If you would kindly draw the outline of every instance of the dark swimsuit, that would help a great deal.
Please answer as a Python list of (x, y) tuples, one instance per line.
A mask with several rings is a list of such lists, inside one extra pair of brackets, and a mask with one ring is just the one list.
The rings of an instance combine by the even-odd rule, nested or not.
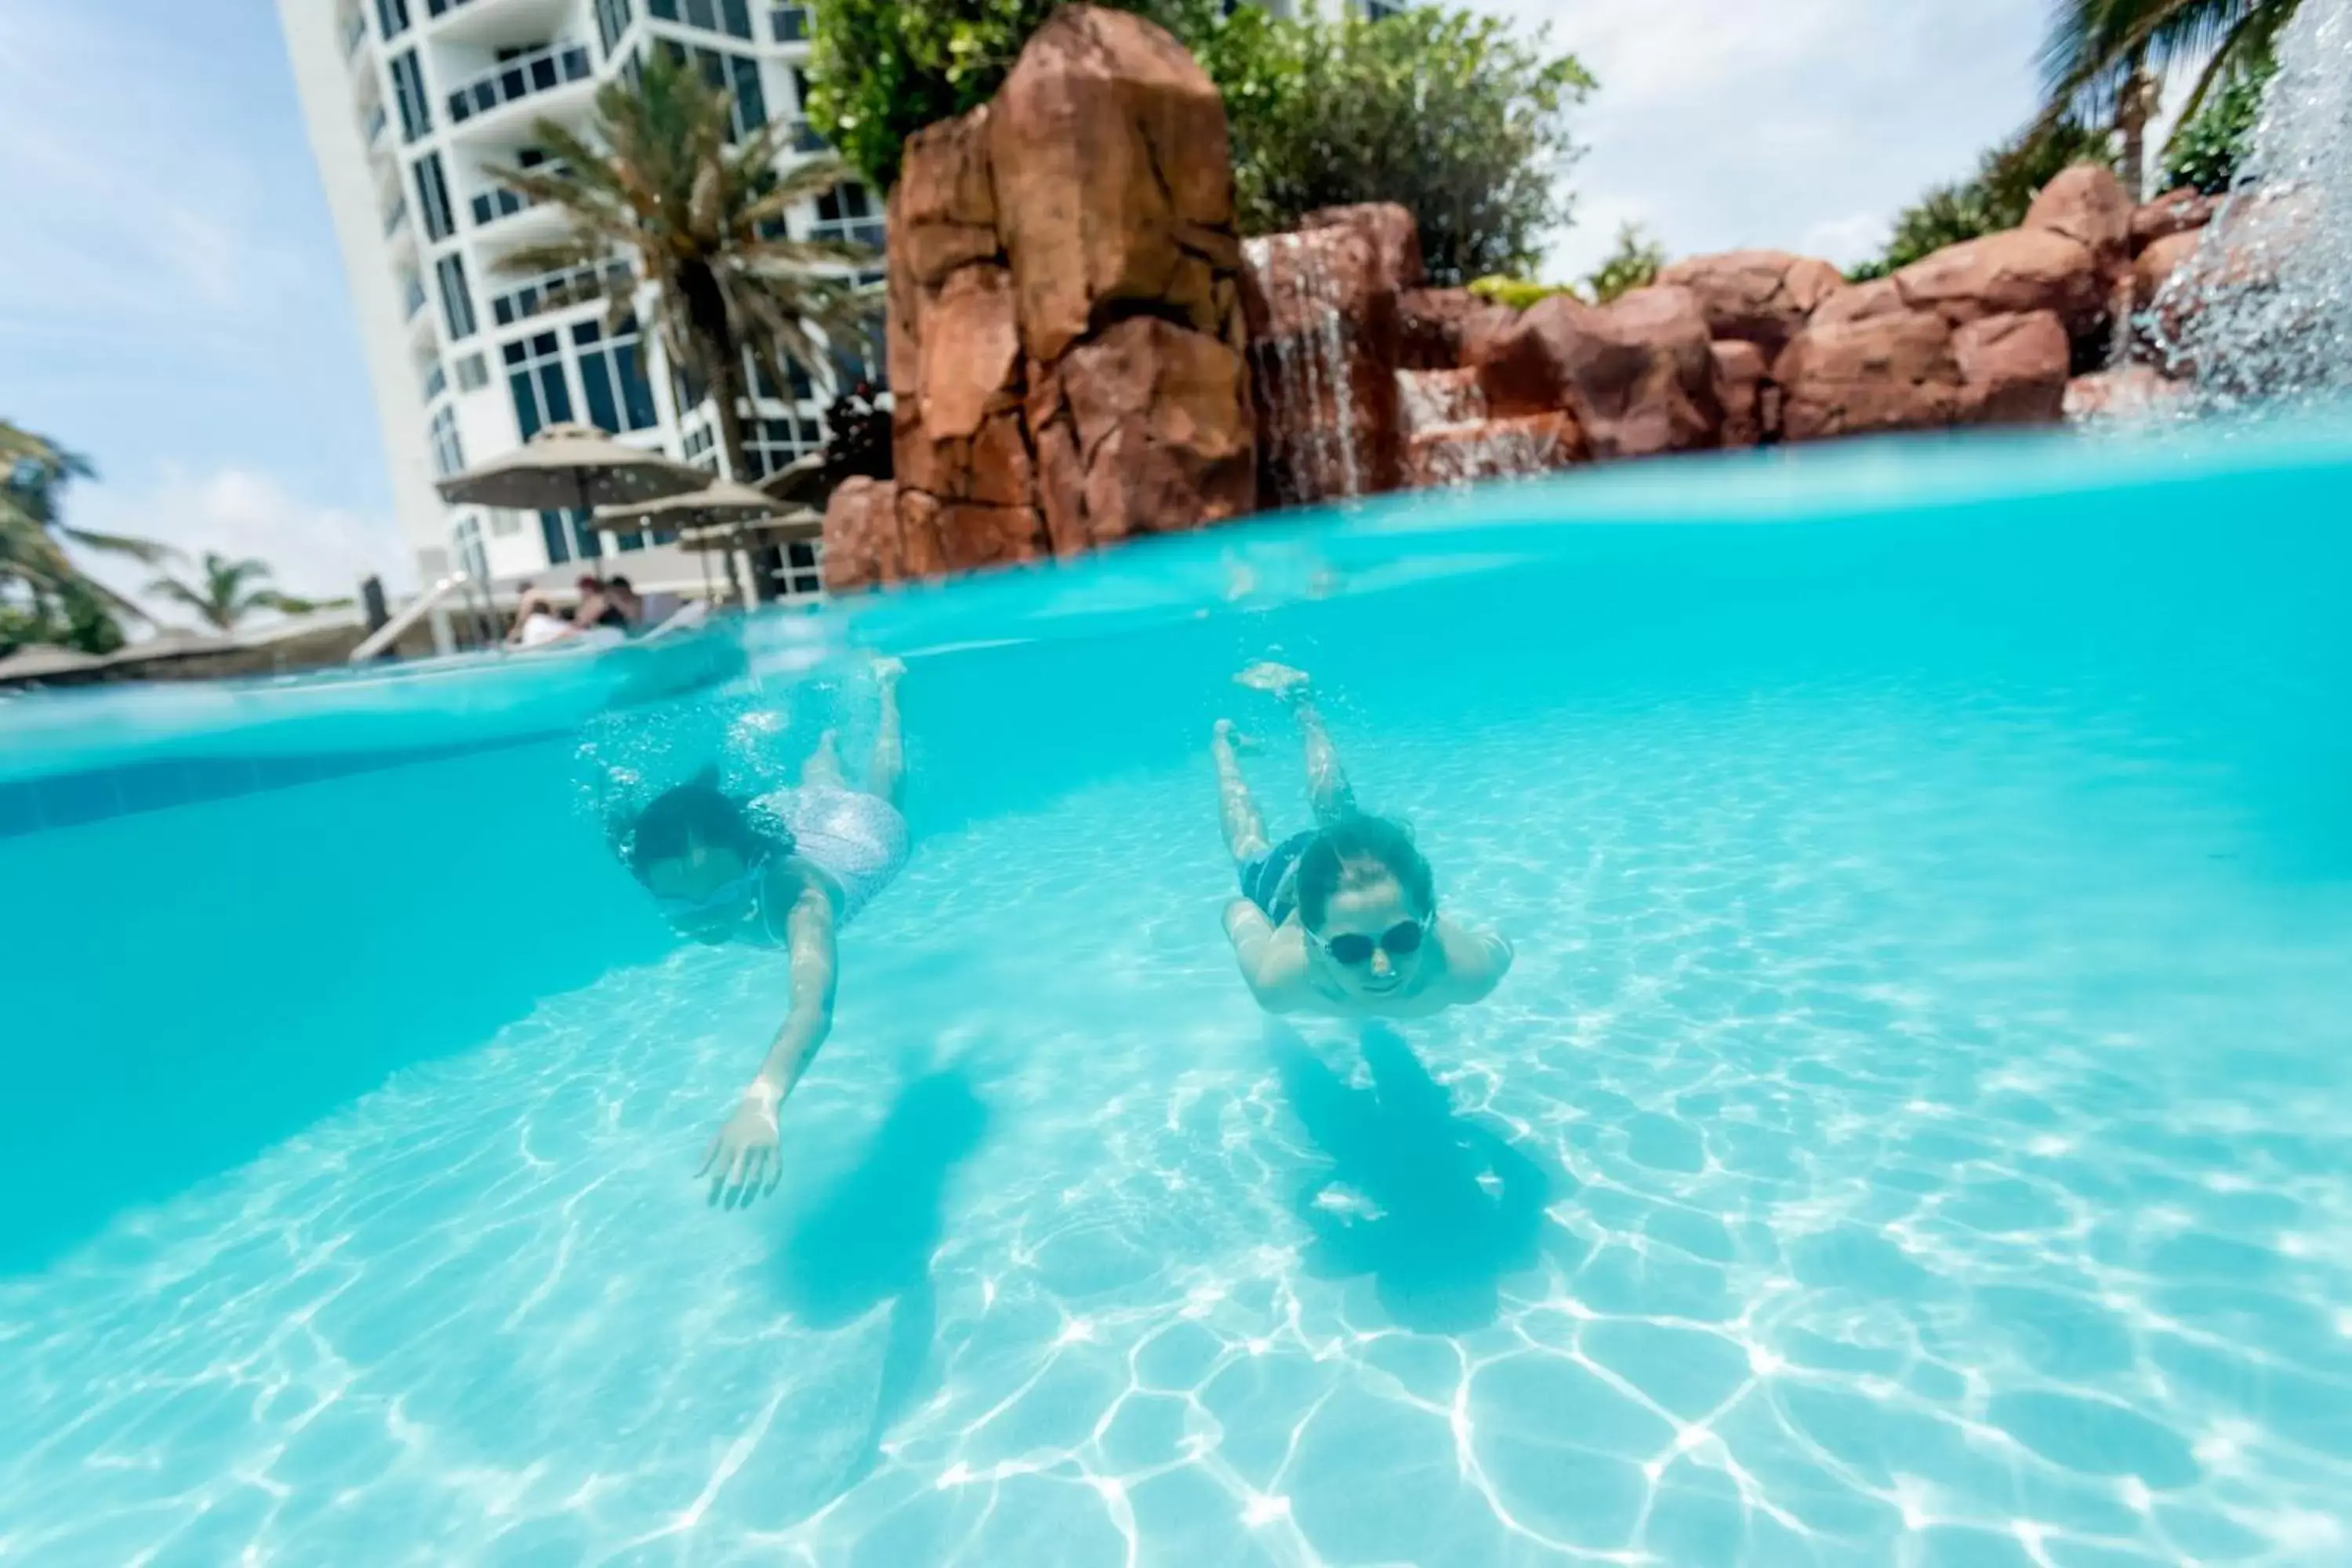
[(1263, 855), (1239, 868), (1241, 895), (1260, 908), (1273, 924), (1279, 928), (1297, 906), (1296, 874), (1299, 859), (1317, 836), (1315, 829), (1297, 833)]

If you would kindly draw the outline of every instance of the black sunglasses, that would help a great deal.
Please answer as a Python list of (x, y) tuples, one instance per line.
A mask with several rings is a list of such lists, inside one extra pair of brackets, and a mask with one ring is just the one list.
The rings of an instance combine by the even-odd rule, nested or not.
[(1356, 932), (1342, 933), (1328, 939), (1317, 938), (1331, 958), (1342, 966), (1354, 967), (1369, 963), (1377, 947), (1393, 957), (1402, 957), (1415, 952), (1423, 942), (1431, 916), (1420, 920), (1398, 922), (1377, 939)]

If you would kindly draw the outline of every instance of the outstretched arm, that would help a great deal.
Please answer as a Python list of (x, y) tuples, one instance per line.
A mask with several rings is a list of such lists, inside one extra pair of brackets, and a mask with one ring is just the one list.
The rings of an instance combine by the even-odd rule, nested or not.
[(788, 1014), (762, 1063), (733, 1112), (714, 1139), (700, 1173), (711, 1176), (711, 1201), (737, 1206), (774, 1189), (780, 1180), (779, 1111), (830, 1031), (835, 984), (835, 916), (828, 898), (814, 879), (803, 877), (785, 921), (792, 994)]
[(1508, 942), (1497, 934), (1465, 929), (1440, 917), (1437, 932), (1446, 963), (1448, 990), (1454, 1001), (1465, 1003), (1480, 1001), (1494, 991), (1511, 966), (1515, 952)]
[(1244, 979), (1260, 1004), (1270, 1011), (1284, 1012), (1294, 1003), (1297, 985), (1303, 972), (1304, 953), (1295, 940), (1286, 940), (1258, 906), (1246, 899), (1235, 899), (1226, 908), (1223, 924)]

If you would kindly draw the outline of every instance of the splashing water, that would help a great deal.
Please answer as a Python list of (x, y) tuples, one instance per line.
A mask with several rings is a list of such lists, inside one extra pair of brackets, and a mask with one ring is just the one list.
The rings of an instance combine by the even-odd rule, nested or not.
[(2352, 0), (2305, 0), (2278, 39), (2278, 64), (2237, 190), (2207, 230), (2196, 254), (2158, 295), (2149, 323), (2168, 373), (2194, 380), (2191, 412), (2224, 413), (2340, 395), (2352, 391)]

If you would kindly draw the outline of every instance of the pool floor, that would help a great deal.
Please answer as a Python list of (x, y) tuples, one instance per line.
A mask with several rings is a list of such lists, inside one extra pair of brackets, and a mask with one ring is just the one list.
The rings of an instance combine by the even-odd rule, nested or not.
[[(837, 1031), (786, 1114), (784, 1190), (748, 1212), (709, 1209), (691, 1171), (781, 1013), (782, 966), (758, 953), (690, 950), (551, 1000), (496, 1037), (414, 1068), (253, 1163), (128, 1220), (45, 1274), (0, 1285), (0, 1557), (37, 1563), (787, 1563), (877, 1564), (2120, 1564), (2352, 1562), (2352, 1163), (2345, 1150), (2352, 900), (2274, 877), (2228, 782), (2145, 735), (2028, 697), (1878, 682), (1560, 707), (1517, 721), (1385, 729), (1370, 697), (1334, 712), (1367, 803), (1415, 821), (1452, 912), (1511, 934), (1518, 965), (1489, 1005), (1391, 1031), (1267, 1020), (1242, 993), (1216, 922), (1229, 887), (1206, 765), (1130, 774), (938, 835), (846, 939)], [(1277, 832), (1302, 816), (1287, 739), (1236, 699), (1268, 744), (1250, 763)]]

